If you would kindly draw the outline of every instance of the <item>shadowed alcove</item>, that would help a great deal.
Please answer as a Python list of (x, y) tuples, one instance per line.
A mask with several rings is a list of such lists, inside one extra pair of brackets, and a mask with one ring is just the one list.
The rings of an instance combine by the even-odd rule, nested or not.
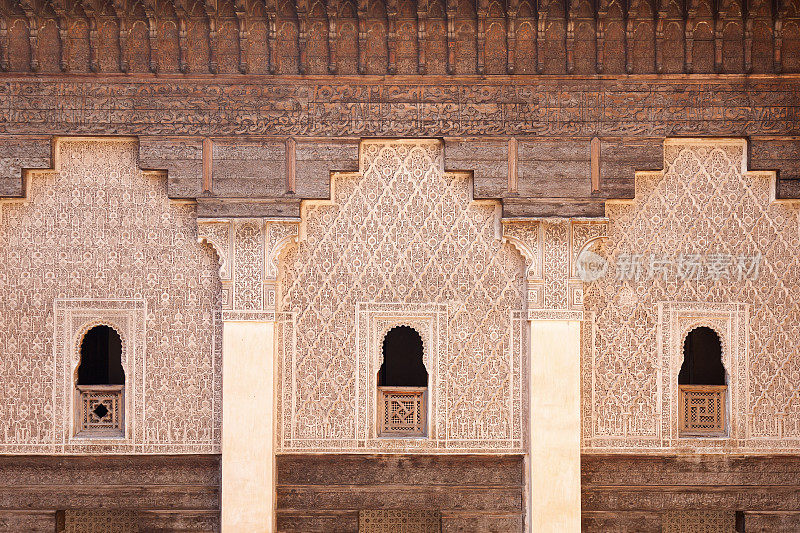
[(383, 362), (378, 373), (379, 417), (379, 435), (388, 436), (425, 436), (427, 432), (427, 405), (428, 375), (423, 359), (423, 341), (418, 332), (409, 326), (398, 326), (388, 332), (383, 341)]
[(383, 342), (383, 362), (378, 373), (378, 386), (393, 386), (428, 387), (428, 374), (423, 361), (423, 342), (418, 332), (409, 326), (398, 326), (389, 331), (386, 335)]
[(684, 358), (678, 378), (679, 390), (679, 435), (684, 436), (692, 436), (709, 437), (724, 436), (727, 422), (726, 395), (727, 391), (725, 369), (722, 360), (722, 345), (719, 335), (709, 327), (701, 326), (690, 331), (684, 341), (683, 352)]
[(80, 350), (80, 364), (77, 371), (77, 383), (76, 436), (103, 437), (124, 437), (124, 409), (125, 375), (122, 363), (122, 341), (119, 334), (111, 327), (104, 325), (99, 325), (90, 329), (82, 340)]
[(122, 345), (120, 336), (114, 329), (104, 325), (92, 327), (85, 335), (81, 344), (81, 360), (78, 372), (78, 385), (123, 385), (125, 381), (124, 371), (121, 363)]
[(684, 358), (678, 378), (679, 385), (725, 385), (725, 371), (722, 361), (722, 349), (720, 339), (715, 331), (707, 327), (698, 327), (689, 332), (684, 341)]

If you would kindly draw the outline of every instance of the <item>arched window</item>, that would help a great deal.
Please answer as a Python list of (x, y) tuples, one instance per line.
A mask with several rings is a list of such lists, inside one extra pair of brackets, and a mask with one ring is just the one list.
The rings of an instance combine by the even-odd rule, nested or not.
[(122, 364), (122, 341), (118, 333), (112, 328), (105, 325), (92, 327), (84, 336), (80, 346), (80, 362), (77, 372), (77, 401), (79, 405), (76, 414), (78, 418), (76, 422), (76, 435), (91, 437), (123, 437), (123, 423), (125, 374)]
[(423, 342), (418, 332), (409, 326), (398, 326), (389, 331), (386, 335), (383, 342), (383, 361), (379, 373), (379, 386), (401, 386), (426, 387), (428, 383), (428, 374), (423, 361)]
[(378, 373), (378, 391), (379, 414), (378, 434), (384, 436), (425, 436), (427, 432), (427, 397), (428, 375), (423, 358), (424, 348), (422, 338), (416, 330), (407, 326), (399, 326), (390, 330), (384, 338), (382, 348), (383, 360)]
[(679, 417), (680, 421), (679, 434), (683, 436), (723, 436), (726, 428), (726, 385), (725, 370), (722, 360), (722, 345), (718, 334), (710, 328), (704, 326), (695, 328), (688, 333), (684, 341), (683, 352), (683, 361), (678, 378), (679, 390)]
[(121, 361), (122, 345), (119, 334), (108, 326), (100, 325), (92, 328), (85, 335), (81, 344), (80, 365), (78, 371), (78, 385), (123, 385), (125, 381), (124, 373)]
[(715, 331), (707, 327), (699, 327), (689, 332), (684, 342), (684, 359), (679, 376), (679, 385), (725, 385), (725, 372), (722, 361), (722, 349), (719, 337)]

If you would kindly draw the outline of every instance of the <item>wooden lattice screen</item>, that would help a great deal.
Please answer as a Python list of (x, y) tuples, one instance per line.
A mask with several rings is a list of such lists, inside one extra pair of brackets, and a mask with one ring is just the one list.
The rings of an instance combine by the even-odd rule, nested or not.
[(361, 510), (359, 514), (359, 533), (441, 533), (441, 516), (439, 511), (429, 510)]
[(736, 533), (736, 515), (735, 511), (706, 511), (684, 510), (665, 512), (662, 516), (662, 533)]
[(79, 395), (78, 402), (79, 416), (77, 432), (78, 436), (107, 436), (111, 437), (123, 435), (124, 421), (124, 385), (77, 385)]
[(726, 420), (725, 397), (727, 386), (697, 385), (679, 385), (679, 435), (684, 436), (720, 436), (725, 434)]
[(379, 397), (379, 436), (425, 436), (427, 431), (426, 422), (427, 416), (426, 397), (427, 387), (378, 387)]

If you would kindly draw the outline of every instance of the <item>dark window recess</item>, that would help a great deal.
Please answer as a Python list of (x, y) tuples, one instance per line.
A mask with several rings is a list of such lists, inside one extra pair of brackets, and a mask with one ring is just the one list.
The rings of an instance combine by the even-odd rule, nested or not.
[(125, 383), (124, 371), (121, 364), (122, 346), (120, 335), (110, 327), (101, 325), (93, 328), (86, 333), (81, 344), (81, 361), (78, 371), (78, 385), (121, 385)]
[(423, 342), (418, 332), (409, 326), (398, 326), (389, 331), (384, 339), (383, 346), (383, 363), (380, 368), (378, 376), (378, 386), (428, 387), (428, 374), (423, 361)]
[(698, 327), (690, 332), (687, 336), (684, 343), (684, 360), (678, 378), (679, 385), (726, 385), (725, 371), (722, 361), (722, 351), (720, 339), (716, 332), (707, 327)]

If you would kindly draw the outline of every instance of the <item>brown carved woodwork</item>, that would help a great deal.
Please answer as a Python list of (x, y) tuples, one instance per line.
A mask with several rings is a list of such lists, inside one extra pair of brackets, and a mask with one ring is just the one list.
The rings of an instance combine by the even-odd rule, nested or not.
[(98, 501), (112, 502), (115, 508), (127, 509), (135, 515), (137, 523), (142, 531), (219, 531), (220, 483), (220, 455), (172, 455), (97, 455), (60, 456), (29, 455), (5, 456), (0, 461), (0, 491), (5, 503), (0, 513), (0, 520), (7, 531), (54, 531), (56, 509), (96, 509)]
[[(421, 509), (447, 509), (441, 516), (442, 531), (499, 532), (522, 531), (524, 518), (524, 458), (520, 455), (448, 455), (403, 454), (381, 455), (357, 454), (280, 454), (276, 458), (277, 494), (277, 531), (334, 531), (353, 533), (359, 532), (359, 510), (380, 509)], [(409, 482), (407, 472), (414, 472), (415, 482)], [(339, 486), (341, 490), (329, 490)]]
[(249, 37), (247, 13), (245, 0), (235, 0), (234, 8), (238, 26), (238, 71), (244, 75), (249, 71), (248, 58)]
[(582, 467), (582, 510), (583, 532), (602, 533), (612, 531), (661, 532), (661, 513), (666, 510), (692, 509), (743, 510), (748, 531), (795, 532), (800, 521), (799, 487), (800, 461), (796, 456), (726, 456), (722, 454), (668, 457), (627, 454), (610, 455), (598, 454), (583, 454), (581, 459)]
[[(128, 33), (127, 24), (127, 17), (125, 7), (124, 0), (113, 0), (112, 5), (118, 23), (119, 59), (119, 72), (128, 72), (127, 49), (127, 37)], [(62, 71), (66, 70), (64, 56), (65, 42), (62, 37)], [(59, 29), (62, 25), (62, 17), (59, 17)]]
[(426, 40), (427, 36), (426, 27), (428, 8), (428, 0), (418, 0), (417, 5), (417, 62), (417, 73), (423, 75), (427, 73), (426, 62), (426, 53), (425, 53), (427, 45)]
[(366, 74), (367, 38), (367, 10), (368, 4), (367, 0), (356, 0), (357, 4), (356, 15), (357, 13), (358, 35), (357, 50), (358, 54), (357, 71), (360, 74)]
[[(44, 60), (51, 66), (53, 50), (60, 50), (61, 69), (82, 72), (247, 73), (260, 61), (253, 73), (275, 73), (279, 57), (283, 57), (284, 74), (354, 73), (341, 66), (362, 62), (354, 71), (361, 74), (409, 73), (508, 74), (677, 73), (682, 71), (699, 73), (800, 72), (800, 41), (795, 10), (789, 0), (780, 2), (773, 16), (771, 2), (752, 0), (745, 10), (739, 0), (633, 0), (625, 7), (617, 0), (543, 0), (534, 6), (525, 0), (463, 2), (418, 0), (408, 3), (392, 0), (363, 1), (353, 13), (359, 17), (356, 48), (342, 42), (342, 0), (326, 2), (302, 0), (274, 0), (115, 0), (105, 3), (94, 0), (5, 1), (0, 19), (0, 69), (27, 72), (41, 71)], [(416, 69), (410, 58), (416, 41)], [(267, 30), (252, 27), (265, 23)], [(444, 36), (438, 36), (440, 20)], [(271, 59), (263, 61), (264, 49)]]
[(726, 429), (727, 419), (725, 411), (727, 386), (705, 385), (679, 385), (679, 415), (678, 419), (679, 425), (678, 430), (680, 436), (702, 436), (709, 437), (724, 436)]
[(30, 69), (33, 73), (39, 70), (38, 30), (39, 30), (38, 19), (32, 0), (20, 0), (19, 3), (25, 14), (27, 20), (30, 54)]
[[(567, 82), (562, 78), (525, 78), (455, 79), (442, 87), (441, 78), (401, 79), (391, 83), (379, 77), (367, 77), (358, 81), (321, 77), (242, 78), (188, 79), (164, 77), (143, 80), (75, 78), (67, 79), (44, 75), (37, 78), (5, 75), (0, 85), (8, 100), (6, 120), (0, 124), (0, 134), (224, 135), (363, 136), (400, 135), (404, 136), (525, 135), (571, 139), (577, 136), (658, 137), (699, 134), (721, 136), (798, 136), (797, 103), (792, 94), (800, 88), (800, 77), (784, 77), (779, 79), (731, 77), (712, 80), (673, 78), (589, 79)], [(193, 97), (191, 104), (178, 97), (188, 91)]]
[(545, 35), (547, 24), (547, 12), (548, 0), (540, 0), (538, 3), (539, 8), (538, 12), (537, 21), (536, 54), (537, 59), (536, 72), (541, 74), (544, 70), (544, 53)]
[(386, 0), (387, 34), (386, 32), (387, 46), (387, 67), (386, 72), (391, 75), (397, 74), (397, 19), (398, 15), (397, 0)]
[(299, 53), (298, 64), (298, 72), (301, 74), (308, 74), (308, 56), (307, 52), (308, 34), (308, 0), (296, 0), (296, 9), (298, 21), (298, 49)]
[(518, 9), (518, 0), (508, 0), (506, 13), (507, 21), (507, 61), (506, 72), (509, 74), (514, 74), (516, 67), (516, 57), (517, 37), (516, 33)]
[(268, 61), (267, 70), (269, 74), (274, 74), (277, 69), (278, 58), (277, 51), (277, 7), (274, 0), (264, 0), (266, 12), (267, 36), (267, 51)]
[(566, 13), (567, 17), (565, 40), (566, 52), (566, 72), (570, 74), (574, 73), (574, 53), (575, 31), (575, 19), (578, 15), (579, 5), (580, 0), (570, 0), (570, 6)]
[(378, 436), (401, 437), (426, 436), (427, 432), (427, 387), (378, 387)]
[[(797, 153), (800, 136), (793, 93), (800, 84), (797, 78), (701, 81), (662, 77), (657, 84), (646, 78), (625, 80), (586, 80), (565, 85), (563, 80), (517, 77), (513, 87), (503, 80), (452, 80), (445, 90), (436, 84), (405, 81), (390, 84), (379, 78), (366, 78), (360, 83), (310, 77), (285, 77), (267, 84), (255, 75), (245, 82), (236, 78), (177, 80), (162, 77), (138, 83), (117, 79), (98, 84), (87, 78), (48, 84), (59, 76), (43, 76), (39, 79), (7, 77), (0, 86), (11, 112), (0, 126), (0, 133), (23, 154), (30, 139), (67, 134), (139, 135), (141, 168), (168, 170), (168, 191), (172, 198), (202, 198), (202, 137), (225, 139), (235, 135), (242, 143), (284, 142), (290, 136), (303, 146), (322, 146), (322, 140), (352, 147), (360, 136), (459, 137), (466, 149), (464, 158), (452, 160), (450, 145), (446, 151), (447, 169), (474, 170), (476, 197), (503, 198), (504, 213), (522, 216), (572, 213), (576, 216), (602, 215), (604, 198), (629, 198), (633, 192), (633, 174), (638, 170), (660, 168), (662, 137), (688, 135), (751, 136), (754, 168), (779, 170), (778, 197), (798, 197), (800, 178)], [(246, 213), (246, 195), (254, 209), (264, 209), (257, 197), (284, 203), (285, 186), (239, 190), (215, 164), (214, 210), (221, 217), (227, 213), (223, 203), (230, 201), (230, 212)], [(302, 174), (298, 158), (297, 195), (301, 198), (309, 194), (326, 196), (328, 171), (351, 168), (356, 156), (348, 155), (318, 171)], [(22, 195), (21, 169), (40, 165), (10, 158), (3, 172), (3, 195)], [(588, 145), (593, 137), (603, 138), (600, 191), (592, 191)], [(508, 139), (514, 137), (518, 144), (518, 190), (516, 195), (508, 189)], [(283, 162), (279, 167), (253, 167), (251, 176), (284, 175)], [(333, 157), (321, 150), (314, 161)], [(231, 161), (251, 157), (231, 152)], [(192, 93), (190, 105), (181, 97)], [(285, 161), (282, 147), (277, 159)], [(738, 106), (744, 100), (754, 105)]]
[(5, 71), (10, 70), (9, 48), (8, 25), (5, 13), (0, 13), (0, 70)]
[(458, 0), (446, 0), (447, 34), (447, 47), (446, 70), (448, 74), (455, 74), (455, 64), (456, 24), (456, 17), (458, 10)]
[(327, 70), (329, 74), (336, 74), (337, 70), (337, 22), (339, 6), (339, 0), (327, 0), (326, 9), (328, 25), (328, 65)]

